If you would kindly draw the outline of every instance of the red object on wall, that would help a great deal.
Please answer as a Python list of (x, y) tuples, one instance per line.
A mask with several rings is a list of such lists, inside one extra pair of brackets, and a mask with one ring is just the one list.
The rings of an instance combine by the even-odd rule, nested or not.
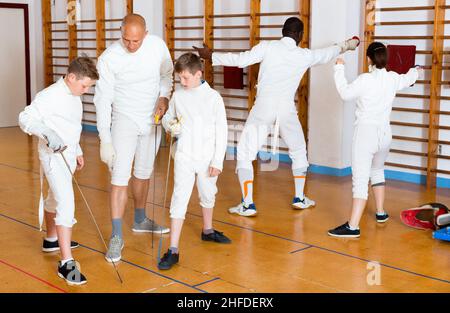
[(243, 83), (243, 69), (238, 67), (228, 67), (224, 66), (224, 88), (233, 89), (242, 89), (244, 88)]
[(388, 60), (386, 68), (389, 71), (394, 71), (400, 74), (404, 74), (408, 72), (410, 68), (414, 67), (415, 65), (416, 46), (412, 45), (387, 45)]

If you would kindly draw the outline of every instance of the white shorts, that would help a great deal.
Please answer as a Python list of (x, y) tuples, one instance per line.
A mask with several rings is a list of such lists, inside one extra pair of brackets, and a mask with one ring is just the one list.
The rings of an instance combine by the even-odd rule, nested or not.
[[(72, 177), (60, 153), (53, 153), (46, 147), (40, 144), (39, 149), (39, 157), (42, 169), (49, 186), (48, 195), (44, 202), (44, 210), (51, 213), (56, 213), (55, 224), (59, 226), (71, 227), (77, 222), (74, 216), (75, 209), (74, 194), (72, 182)], [(69, 164), (72, 173), (76, 170), (76, 147), (71, 148), (69, 147), (63, 152), (66, 159)]]
[(392, 139), (392, 135), (390, 127), (381, 127), (376, 125), (364, 124), (360, 124), (355, 127), (352, 148), (352, 170), (353, 192), (353, 198), (364, 199), (368, 199), (368, 184), (370, 179), (372, 185), (380, 184), (385, 182), (384, 171), (384, 164), (388, 156)]
[(208, 171), (210, 162), (188, 160), (188, 159), (177, 154), (174, 166), (174, 188), (171, 201), (170, 214), (170, 218), (185, 219), (185, 216), (196, 178), (197, 178), (197, 185), (200, 201), (200, 206), (203, 208), (212, 209), (215, 204), (215, 196), (217, 192), (217, 188), (216, 185), (218, 177), (210, 177)]
[(252, 161), (256, 160), (258, 152), (265, 143), (271, 128), (274, 124), (278, 115), (279, 121), (279, 134), (288, 147), (289, 151), (289, 155), (292, 161), (292, 169), (307, 168), (308, 166), (306, 144), (302, 128), (297, 114), (297, 110), (294, 104), (285, 104), (276, 109), (276, 104), (265, 104), (256, 104), (250, 112), (241, 135), (237, 148), (237, 169), (241, 168), (253, 170)]
[[(126, 117), (122, 116), (112, 121), (112, 142), (116, 155), (113, 166), (111, 184), (118, 186), (127, 186), (129, 181), (134, 159), (134, 168), (133, 175), (139, 179), (149, 179), (152, 173), (155, 157), (159, 149), (161, 138), (161, 126), (152, 126), (148, 132), (144, 133), (141, 131), (136, 123)], [(156, 139), (156, 146), (155, 143), (155, 128), (157, 128)]]

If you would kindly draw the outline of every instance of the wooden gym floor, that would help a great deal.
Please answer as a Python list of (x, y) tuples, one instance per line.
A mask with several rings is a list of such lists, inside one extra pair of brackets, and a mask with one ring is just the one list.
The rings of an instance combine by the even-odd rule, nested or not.
[[(450, 243), (433, 240), (430, 231), (415, 230), (400, 223), (400, 210), (435, 200), (450, 205), (450, 189), (438, 189), (435, 195), (422, 186), (394, 181), (388, 181), (386, 208), (392, 217), (385, 225), (376, 225), (372, 196), (361, 223), (362, 235), (360, 239), (338, 239), (327, 236), (327, 230), (344, 222), (348, 219), (351, 196), (351, 177), (342, 178), (311, 174), (308, 179), (307, 194), (318, 203), (315, 208), (299, 211), (291, 209), (290, 204), (294, 189), (289, 165), (283, 163), (276, 172), (258, 172), (255, 199), (259, 212), (258, 217), (248, 218), (228, 214), (227, 208), (240, 200), (240, 191), (234, 171), (235, 161), (226, 161), (224, 171), (219, 180), (214, 226), (234, 240), (230, 246), (201, 242), (200, 237), (202, 222), (197, 195), (193, 193), (181, 239), (179, 265), (168, 271), (158, 271), (156, 264), (159, 236), (155, 235), (152, 249), (150, 234), (135, 234), (131, 231), (133, 202), (129, 201), (124, 221), (125, 246), (118, 267), (125, 283), (120, 285), (112, 267), (104, 258), (104, 248), (80, 196), (76, 190), (76, 217), (78, 221), (74, 228), (74, 239), (83, 245), (74, 251), (74, 257), (79, 261), (89, 283), (81, 287), (70, 287), (55, 274), (59, 253), (44, 254), (40, 251), (44, 234), (38, 231), (37, 209), (39, 197), (39, 167), (35, 140), (22, 133), (19, 128), (1, 128), (0, 133), (0, 286), (0, 292), (49, 292), (54, 293), (77, 292), (247, 292), (450, 292)], [(109, 177), (106, 167), (99, 159), (99, 144), (96, 134), (84, 133), (82, 138), (86, 167), (77, 177), (90, 204), (105, 238), (109, 238), (111, 227), (108, 202)], [(161, 148), (156, 164), (156, 196), (153, 200), (153, 185), (150, 186), (147, 210), (149, 217), (153, 215), (152, 202), (156, 203), (154, 213), (157, 221), (169, 225), (169, 211), (162, 209), (164, 183), (168, 152), (168, 148)], [(369, 284), (368, 280), (376, 271), (370, 265), (370, 261), (379, 262), (379, 284)], [(169, 235), (164, 235), (163, 252), (167, 249)], [(169, 204), (172, 180), (169, 185)]]

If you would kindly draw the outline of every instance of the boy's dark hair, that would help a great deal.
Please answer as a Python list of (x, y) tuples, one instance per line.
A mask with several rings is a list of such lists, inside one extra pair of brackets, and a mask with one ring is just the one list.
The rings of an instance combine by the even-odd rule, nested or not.
[(202, 71), (202, 63), (200, 57), (195, 54), (191, 53), (186, 53), (182, 55), (181, 55), (176, 62), (174, 68), (176, 73), (180, 73), (186, 70), (187, 70), (193, 75), (198, 71)]
[(99, 75), (95, 64), (92, 59), (84, 55), (74, 59), (70, 64), (67, 71), (68, 74), (72, 73), (76, 75), (77, 79), (83, 79), (84, 77), (88, 77), (93, 80), (97, 80), (99, 79)]
[(385, 45), (380, 42), (373, 42), (368, 46), (366, 54), (369, 57), (372, 62), (378, 69), (382, 69), (386, 67), (388, 57), (387, 54), (387, 49)]

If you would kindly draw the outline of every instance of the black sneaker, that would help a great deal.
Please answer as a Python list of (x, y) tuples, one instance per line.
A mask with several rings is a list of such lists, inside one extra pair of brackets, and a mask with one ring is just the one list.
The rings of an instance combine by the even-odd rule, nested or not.
[(204, 241), (211, 241), (219, 243), (227, 244), (231, 243), (231, 240), (222, 233), (224, 232), (221, 232), (214, 230), (214, 232), (209, 234), (204, 234), (202, 230), (201, 237), (201, 239)]
[(87, 283), (87, 280), (85, 276), (80, 272), (78, 267), (77, 266), (77, 262), (74, 260), (72, 260), (67, 262), (62, 266), (61, 267), (61, 262), (58, 263), (58, 276), (65, 280), (68, 285), (73, 285), (78, 286)]
[(389, 215), (386, 213), (384, 213), (380, 215), (377, 212), (376, 214), (376, 221), (379, 223), (384, 223), (389, 219)]
[[(60, 249), (59, 245), (58, 240), (57, 240), (53, 242), (49, 241), (44, 238), (43, 242), (42, 251), (47, 253), (50, 252), (59, 251)], [(79, 247), (79, 243), (74, 241), (71, 241), (71, 249), (77, 248)]]
[(173, 252), (169, 249), (167, 253), (165, 253), (158, 264), (158, 268), (161, 270), (167, 270), (171, 268), (174, 264), (178, 263), (179, 259), (179, 253), (171, 253)]
[(354, 238), (360, 237), (360, 231), (359, 229), (353, 230), (350, 229), (348, 222), (346, 222), (346, 223), (334, 229), (328, 231), (328, 235), (335, 237)]

